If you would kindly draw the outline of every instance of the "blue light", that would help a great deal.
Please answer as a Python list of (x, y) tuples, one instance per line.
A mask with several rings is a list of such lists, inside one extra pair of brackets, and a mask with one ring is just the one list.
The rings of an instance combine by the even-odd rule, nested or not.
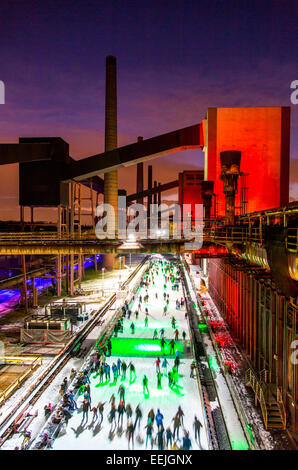
[[(2, 289), (0, 292), (0, 314), (8, 311), (13, 309), (13, 305), (15, 305), (18, 303), (20, 295), (20, 290), (16, 289)], [(34, 280), (34, 285), (40, 293), (42, 291), (48, 286), (52, 286), (52, 279), (45, 279), (36, 277)], [(94, 255), (89, 257), (85, 258), (84, 265), (85, 268), (88, 268), (94, 265)], [(32, 279), (28, 279), (26, 282), (30, 289), (28, 289), (27, 294), (29, 294), (32, 286)], [(96, 256), (97, 262), (101, 262), (103, 257), (102, 255), (98, 254)], [(78, 269), (78, 262), (74, 266), (75, 273)], [(56, 274), (56, 269), (52, 271)]]

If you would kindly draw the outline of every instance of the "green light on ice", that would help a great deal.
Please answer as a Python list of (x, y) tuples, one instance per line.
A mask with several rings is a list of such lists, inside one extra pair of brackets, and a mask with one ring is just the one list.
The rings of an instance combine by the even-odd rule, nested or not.
[(216, 371), (218, 369), (218, 365), (215, 359), (216, 358), (210, 357), (209, 358), (209, 365), (211, 369), (211, 370)]
[[(117, 338), (113, 337), (111, 340), (112, 346), (112, 351), (111, 349), (112, 356), (126, 356), (124, 357), (133, 356), (165, 356), (163, 355), (174, 357), (174, 354), (170, 354), (170, 346), (167, 340), (164, 350), (161, 348), (160, 340), (156, 340), (145, 338)], [(179, 350), (181, 356), (182, 358), (184, 354), (184, 350), (182, 342), (175, 342), (174, 351)]]
[(255, 446), (255, 443), (251, 428), (249, 424), (247, 423), (246, 425), (250, 438), (252, 445)]
[(249, 447), (246, 441), (238, 441), (240, 442), (232, 443), (232, 450), (249, 450)]
[(153, 352), (157, 351), (158, 352), (162, 351), (161, 350), (161, 346), (157, 345), (146, 345), (142, 344), (136, 347), (136, 349), (140, 351)]

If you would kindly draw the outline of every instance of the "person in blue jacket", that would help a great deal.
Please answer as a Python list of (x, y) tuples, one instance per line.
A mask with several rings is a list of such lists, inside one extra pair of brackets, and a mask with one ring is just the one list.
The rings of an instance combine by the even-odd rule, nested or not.
[(183, 438), (183, 444), (182, 449), (185, 450), (190, 450), (191, 446), (191, 441), (189, 437), (189, 433), (187, 432), (185, 432), (185, 434)]
[(104, 369), (105, 377), (106, 381), (110, 380), (110, 365), (106, 363), (104, 365)]
[(164, 417), (158, 408), (155, 418), (158, 429), (163, 427), (163, 421)]
[(113, 363), (112, 366), (112, 370), (114, 378), (114, 382), (116, 382), (118, 377), (118, 369), (115, 363)]

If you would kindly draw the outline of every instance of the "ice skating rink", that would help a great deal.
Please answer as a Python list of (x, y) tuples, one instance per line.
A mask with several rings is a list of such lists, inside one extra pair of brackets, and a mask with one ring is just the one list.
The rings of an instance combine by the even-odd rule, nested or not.
[[(167, 282), (166, 290), (164, 290), (165, 281), (160, 267), (159, 274), (154, 276), (154, 286), (152, 281), (148, 288), (144, 287), (140, 288), (135, 297), (135, 301), (131, 308), (132, 313), (130, 319), (126, 317), (123, 324), (123, 333), (118, 333), (118, 337), (112, 339), (112, 356), (107, 358), (107, 363), (111, 366), (119, 358), (125, 361), (127, 365), (131, 362), (135, 365), (136, 375), (134, 380), (130, 381), (130, 372), (128, 368), (125, 380), (120, 377), (114, 383), (111, 369), (111, 380), (100, 384), (98, 375), (94, 373), (90, 374), (91, 402), (91, 407), (97, 406), (98, 402), (105, 402), (103, 423), (99, 425), (99, 420), (92, 421), (93, 413), (89, 411), (88, 422), (81, 425), (83, 414), (82, 410), (83, 394), (77, 398), (78, 412), (76, 410), (66, 426), (65, 423), (60, 433), (53, 443), (53, 450), (64, 450), (105, 449), (109, 450), (126, 449), (145, 449), (147, 416), (152, 407), (156, 413), (159, 408), (164, 417), (164, 430), (169, 426), (173, 432), (173, 419), (180, 405), (185, 415), (183, 426), (180, 428), (178, 446), (182, 445), (184, 430), (188, 431), (193, 450), (208, 449), (207, 435), (201, 402), (196, 378), (190, 378), (190, 365), (193, 359), (191, 349), (186, 352), (186, 345), (189, 339), (189, 334), (187, 322), (185, 318), (185, 308), (176, 309), (176, 300), (184, 296), (181, 284), (178, 291), (173, 291), (171, 281)], [(177, 386), (170, 388), (168, 384), (168, 376), (163, 376), (161, 384), (162, 388), (158, 390), (155, 361), (158, 356), (163, 360), (163, 355), (160, 344), (160, 330), (164, 328), (166, 344), (173, 338), (175, 329), (171, 325), (171, 316), (176, 318), (176, 327), (179, 331), (179, 340), (178, 349), (185, 352), (182, 354)], [(138, 404), (143, 414), (140, 424), (136, 428), (134, 438), (134, 446), (128, 447), (128, 440), (126, 436), (127, 419), (124, 413), (122, 428), (110, 423), (108, 419), (110, 408), (109, 400), (113, 393), (116, 397), (116, 409), (119, 403), (118, 390), (121, 383), (125, 388), (125, 405), (130, 404), (133, 411), (132, 421), (135, 422), (135, 409)], [(201, 447), (195, 439), (193, 424), (195, 415), (202, 422), (201, 434)], [(140, 294), (143, 299), (147, 292), (149, 296), (148, 303), (142, 302), (138, 319), (135, 318), (135, 312), (138, 308)], [(148, 377), (149, 396), (144, 396), (142, 383), (144, 374)], [(169, 355), (169, 348), (166, 347), (166, 357), (169, 363), (168, 370), (174, 366), (174, 355)], [(164, 315), (164, 292), (169, 293), (169, 307), (166, 315)], [(145, 307), (148, 307), (148, 327), (145, 326)], [(153, 434), (153, 441), (157, 434), (157, 426), (154, 421)], [(155, 328), (158, 333), (158, 339), (152, 340)], [(132, 320), (135, 326), (135, 331), (133, 335), (130, 327)], [(182, 330), (186, 332), (186, 341), (182, 340)], [(158, 449), (157, 444), (153, 444), (153, 449)], [(118, 412), (115, 417), (118, 423)], [(149, 441), (147, 449), (151, 448)]]

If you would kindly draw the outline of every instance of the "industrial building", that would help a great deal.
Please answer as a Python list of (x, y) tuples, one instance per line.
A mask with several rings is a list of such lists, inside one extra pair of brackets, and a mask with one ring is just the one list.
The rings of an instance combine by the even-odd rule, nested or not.
[[(243, 375), (243, 383), (254, 395), (256, 407), (260, 408), (266, 430), (279, 430), (290, 433), (292, 443), (298, 442), (298, 375), (295, 351), (297, 347), (297, 316), (298, 276), (297, 269), (298, 235), (297, 203), (289, 203), (290, 115), (290, 107), (254, 107), (208, 108), (205, 119), (191, 126), (147, 139), (138, 137), (134, 143), (119, 148), (117, 141), (117, 114), (116, 59), (108, 55), (106, 62), (105, 152), (75, 161), (69, 154), (69, 145), (60, 137), (20, 138), (18, 144), (0, 144), (0, 164), (19, 163), (19, 177), (20, 231), (9, 229), (0, 233), (0, 256), (21, 256), (22, 263), (19, 282), (23, 287), (24, 305), (28, 309), (26, 264), (29, 256), (52, 260), (52, 280), (56, 296), (61, 297), (62, 288), (71, 297), (75, 297), (75, 281), (79, 288), (84, 278), (84, 264), (87, 256), (92, 257), (97, 270), (98, 255), (102, 255), (101, 266), (108, 270), (121, 268), (121, 257), (130, 253), (178, 255), (186, 262), (185, 240), (141, 237), (133, 249), (118, 239), (118, 194), (126, 194), (118, 185), (118, 172), (124, 167), (132, 166), (136, 174), (136, 193), (126, 196), (127, 206), (134, 202), (144, 203), (150, 220), (150, 206), (162, 203), (162, 195), (166, 190), (178, 189), (178, 201), (182, 211), (185, 204), (190, 205), (191, 218), (194, 222), (195, 204), (204, 204), (203, 247), (198, 250), (188, 250), (188, 259), (202, 270), (204, 281), (203, 286), (220, 313), (234, 341), (242, 350), (250, 365)], [(144, 188), (144, 162), (186, 149), (201, 149), (204, 153), (204, 168), (196, 171), (186, 169), (177, 175), (177, 179), (163, 184), (154, 177), (154, 162), (148, 166), (148, 187)], [(104, 202), (113, 205), (116, 218), (108, 223), (114, 225), (116, 235), (113, 239), (107, 230), (106, 240), (98, 240), (94, 234), (96, 220), (95, 210), (101, 194)], [(48, 231), (34, 231), (34, 211), (35, 207), (57, 207), (57, 223)], [(212, 322), (202, 290), (196, 288), (194, 302), (216, 337), (221, 326)], [(82, 226), (82, 186), (89, 192), (88, 198), (90, 221), (88, 229)], [(57, 316), (59, 335), (69, 338), (69, 321)], [(39, 318), (39, 329), (49, 330), (50, 318)], [(33, 329), (34, 318), (29, 317), (24, 330)], [(30, 208), (30, 221), (26, 223), (24, 215), (26, 206)], [(195, 344), (196, 335), (190, 337)], [(189, 329), (196, 329), (190, 322)], [(222, 355), (226, 346), (222, 343)]]

